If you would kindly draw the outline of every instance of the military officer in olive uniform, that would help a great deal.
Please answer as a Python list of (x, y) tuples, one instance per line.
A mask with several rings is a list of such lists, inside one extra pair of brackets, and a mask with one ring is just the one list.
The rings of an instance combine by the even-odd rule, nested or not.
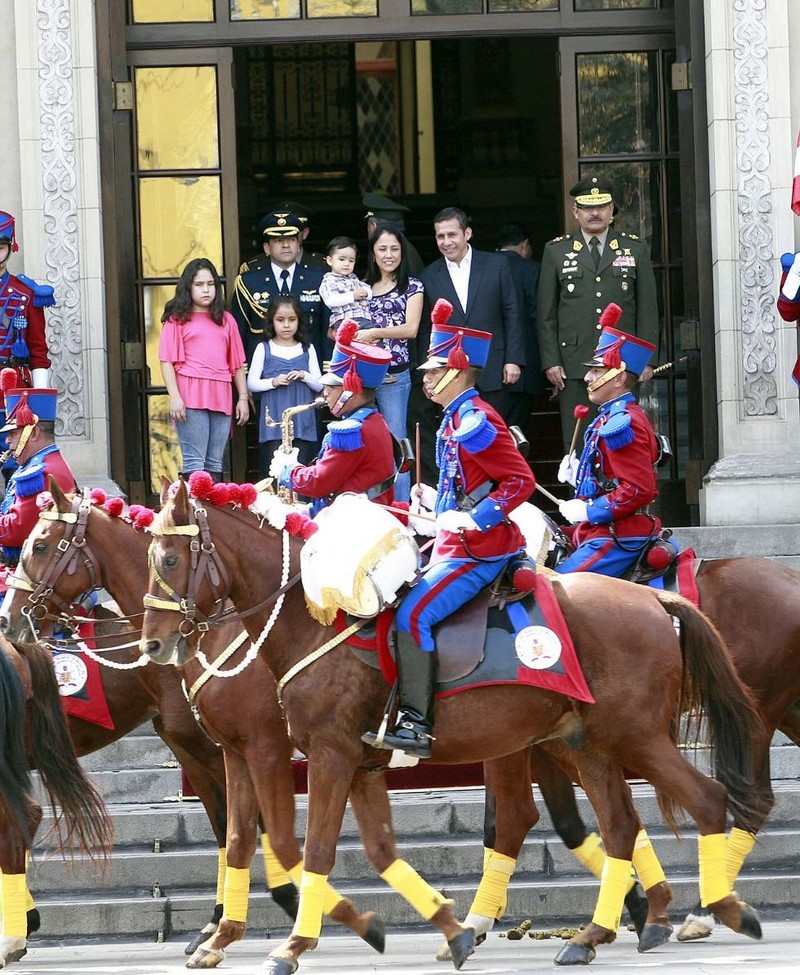
[[(545, 244), (540, 274), (538, 298), (538, 326), (542, 368), (547, 379), (558, 391), (565, 450), (569, 444), (575, 424), (574, 409), (579, 403), (591, 407), (584, 381), (585, 365), (598, 341), (598, 316), (610, 301), (617, 304), (624, 310), (617, 328), (657, 345), (659, 323), (656, 284), (647, 246), (635, 236), (613, 230), (611, 223), (616, 210), (612, 184), (603, 177), (587, 177), (573, 186), (569, 193), (574, 199), (572, 211), (579, 228), (577, 233), (557, 238)], [(645, 382), (653, 373), (648, 365), (641, 379)]]
[(256, 345), (263, 340), (264, 316), (271, 300), (282, 292), (298, 296), (305, 316), (307, 332), (316, 350), (320, 364), (329, 357), (333, 345), (326, 339), (328, 312), (318, 294), (324, 271), (300, 260), (303, 224), (297, 215), (287, 210), (275, 210), (265, 215), (259, 223), (258, 232), (263, 241), (263, 253), (242, 264), (235, 282), (231, 302), (231, 311), (238, 323), (249, 363)]

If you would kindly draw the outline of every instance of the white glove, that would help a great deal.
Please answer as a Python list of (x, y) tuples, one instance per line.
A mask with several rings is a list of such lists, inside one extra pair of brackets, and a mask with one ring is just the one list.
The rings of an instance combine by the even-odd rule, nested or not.
[(432, 511), (435, 509), (437, 494), (435, 489), (425, 484), (415, 484), (411, 486), (410, 496), (410, 510), (418, 512), (424, 510)]
[(279, 448), (273, 455), (268, 472), (269, 476), (278, 479), (286, 467), (293, 468), (299, 465), (299, 448), (294, 448), (287, 452)]
[(469, 513), (459, 511), (454, 509), (443, 512), (437, 517), (435, 526), (437, 531), (444, 531), (456, 533), (462, 530), (480, 530), (479, 526), (474, 520)]
[(417, 536), (434, 537), (437, 531), (437, 522), (433, 517), (424, 519), (415, 517), (410, 513), (408, 519), (408, 524)]
[(49, 372), (47, 368), (35, 368), (31, 370), (31, 376), (33, 387), (38, 388), (45, 388), (49, 387)]
[(573, 499), (559, 502), (559, 510), (562, 516), (571, 524), (577, 524), (587, 520), (587, 503), (579, 499)]
[(559, 482), (568, 484), (575, 488), (577, 481), (577, 472), (579, 463), (579, 459), (574, 451), (569, 454), (564, 456), (558, 469), (557, 478)]
[(781, 294), (790, 301), (795, 301), (800, 291), (800, 253), (796, 253), (792, 266), (788, 272), (785, 279), (781, 290)]

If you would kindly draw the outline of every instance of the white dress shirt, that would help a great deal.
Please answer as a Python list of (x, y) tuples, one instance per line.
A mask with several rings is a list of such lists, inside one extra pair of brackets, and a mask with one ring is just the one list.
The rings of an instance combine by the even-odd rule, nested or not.
[(466, 253), (461, 262), (457, 264), (445, 258), (445, 263), (457, 296), (464, 312), (466, 314), (467, 305), (472, 252), (472, 248), (468, 245)]

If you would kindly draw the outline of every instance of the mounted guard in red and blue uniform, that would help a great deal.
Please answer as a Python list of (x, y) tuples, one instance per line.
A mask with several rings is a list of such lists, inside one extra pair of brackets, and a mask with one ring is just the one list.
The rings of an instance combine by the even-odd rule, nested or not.
[[(587, 571), (619, 577), (635, 564), (649, 544), (661, 532), (661, 521), (646, 510), (658, 495), (656, 467), (662, 448), (645, 413), (636, 402), (633, 390), (655, 350), (655, 345), (613, 327), (622, 310), (612, 303), (601, 315), (600, 322), (603, 327), (593, 359), (586, 364), (588, 371), (585, 377), (590, 399), (598, 408), (598, 414), (586, 430), (583, 449), (579, 459), (573, 454), (563, 458), (558, 479), (575, 487), (576, 497), (559, 504), (560, 513), (574, 527), (567, 530), (575, 547), (571, 554), (555, 568), (560, 573)], [(670, 539), (669, 543), (677, 554), (677, 544)]]
[(287, 452), (282, 448), (275, 452), (268, 472), (284, 487), (299, 495), (313, 499), (311, 510), (315, 514), (343, 492), (365, 493), (369, 499), (390, 505), (394, 498), (395, 459), (392, 435), (375, 402), (375, 389), (384, 381), (391, 361), (391, 353), (377, 347), (351, 341), (359, 326), (354, 322), (344, 322), (340, 328), (328, 371), (322, 377), (322, 395), (335, 420), (328, 425), (319, 455), (313, 465), (299, 465), (297, 448)]
[[(452, 307), (441, 299), (434, 308), (428, 359), (421, 366), (425, 395), (445, 409), (435, 442), (439, 479), (436, 491), (424, 485), (412, 489), (412, 512), (422, 513), (422, 504), (435, 514), (435, 543), (430, 562), (397, 610), (397, 661), (400, 705), (396, 726), (381, 737), (370, 731), (362, 739), (372, 746), (399, 750), (419, 758), (430, 758), (437, 668), (433, 627), (497, 579), (507, 564), (524, 550), (524, 539), (518, 526), (507, 518), (510, 512), (529, 498), (535, 487), (534, 477), (501, 416), (479, 396), (475, 384), (488, 356), (492, 333), (446, 324)], [(427, 522), (411, 519), (416, 529), (424, 529)]]
[[(13, 385), (18, 388), (34, 386), (40, 388), (48, 387), (50, 362), (46, 335), (44, 309), (55, 304), (53, 289), (50, 285), (41, 285), (24, 275), (14, 276), (7, 267), (11, 254), (19, 250), (15, 237), (15, 218), (8, 212), (0, 211), (0, 367), (12, 367), (17, 370), (17, 380)], [(0, 435), (0, 451), (6, 448), (5, 436)], [(0, 425), (6, 416), (0, 401)], [(3, 466), (7, 470), (15, 467), (12, 460)]]

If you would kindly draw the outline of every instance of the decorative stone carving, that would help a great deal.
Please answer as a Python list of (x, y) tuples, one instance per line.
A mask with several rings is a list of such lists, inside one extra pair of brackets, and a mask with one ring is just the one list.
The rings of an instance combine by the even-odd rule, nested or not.
[(86, 419), (80, 279), (80, 254), (78, 236), (78, 222), (75, 96), (75, 82), (72, 52), (73, 5), (67, 0), (36, 0), (43, 204), (47, 279), (55, 288), (57, 305), (47, 312), (49, 346), (51, 351), (53, 380), (60, 390), (58, 435), (81, 437), (86, 435)]
[(775, 373), (777, 364), (773, 253), (773, 232), (770, 169), (771, 158), (768, 71), (768, 43), (766, 23), (766, 0), (734, 0), (733, 38), (734, 42), (734, 91), (738, 183), (739, 259), (744, 412), (746, 416), (774, 415), (778, 411)]

